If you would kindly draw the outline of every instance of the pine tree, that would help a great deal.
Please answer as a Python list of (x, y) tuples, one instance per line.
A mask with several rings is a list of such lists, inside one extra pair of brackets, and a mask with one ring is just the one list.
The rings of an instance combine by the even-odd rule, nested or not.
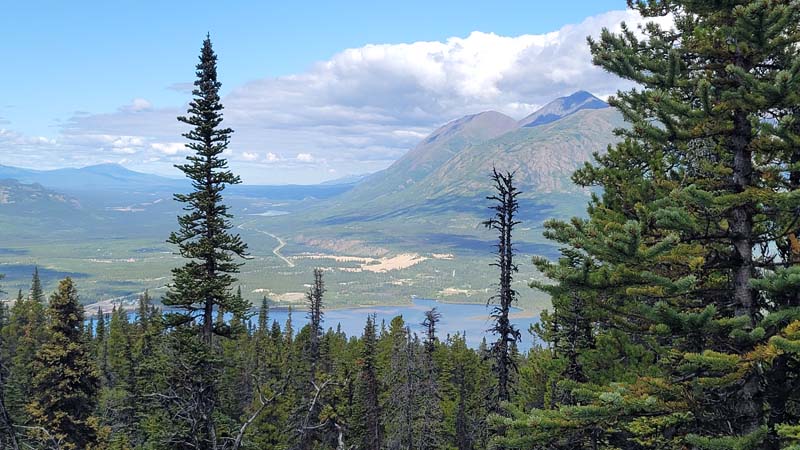
[(598, 41), (589, 40), (595, 63), (642, 86), (609, 99), (631, 125), (619, 133), (623, 141), (573, 176), (578, 185), (604, 189), (590, 204), (588, 219), (549, 224), (552, 237), (564, 246), (562, 260), (547, 269), (560, 284), (547, 332), (578, 349), (574, 356), (561, 344), (558, 355), (568, 372), (579, 368), (582, 376), (561, 384), (575, 403), (538, 411), (516, 423), (528, 423), (513, 439), (500, 440), (504, 445), (607, 448), (779, 449), (786, 435), (784, 429), (799, 418), (792, 409), (797, 379), (787, 374), (797, 361), (787, 343), (800, 316), (797, 299), (797, 208), (798, 114), (800, 5), (790, 1), (678, 2), (628, 2), (646, 17), (673, 19), (671, 28), (650, 24), (637, 33), (625, 26), (619, 35), (605, 30)]
[[(223, 107), (220, 102), (219, 91), (221, 84), (217, 79), (217, 57), (213, 50), (209, 36), (204, 41), (197, 68), (195, 85), (187, 116), (181, 116), (177, 120), (194, 128), (182, 135), (190, 142), (185, 145), (194, 152), (186, 158), (188, 163), (176, 166), (192, 181), (193, 192), (186, 194), (176, 194), (175, 199), (184, 205), (185, 214), (178, 218), (179, 230), (170, 235), (168, 242), (178, 246), (180, 255), (189, 261), (181, 267), (173, 269), (173, 281), (163, 301), (163, 305), (180, 310), (167, 315), (168, 325), (178, 328), (178, 356), (187, 358), (180, 365), (183, 369), (174, 373), (173, 381), (181, 386), (179, 390), (184, 397), (180, 406), (191, 423), (185, 442), (215, 449), (218, 443), (214, 409), (217, 401), (216, 379), (219, 368), (219, 357), (212, 345), (214, 335), (229, 337), (239, 330), (235, 325), (243, 323), (250, 305), (230, 290), (240, 266), (233, 258), (246, 256), (246, 246), (238, 235), (230, 233), (232, 216), (223, 202), (222, 194), (226, 186), (240, 183), (240, 179), (228, 169), (227, 162), (222, 156), (228, 145), (232, 129), (221, 128)], [(224, 321), (214, 321), (214, 312), (231, 314), (233, 319), (230, 325)]]
[(357, 396), (358, 396), (358, 411), (356, 415), (359, 420), (358, 429), (354, 431), (360, 437), (362, 450), (379, 450), (382, 444), (381, 413), (379, 403), (379, 381), (377, 371), (377, 333), (374, 315), (369, 315), (367, 321), (362, 339), (362, 348), (359, 361), (360, 367)]
[(178, 120), (194, 127), (182, 136), (191, 141), (185, 145), (195, 153), (186, 157), (188, 163), (176, 166), (193, 182), (194, 191), (189, 194), (176, 194), (175, 199), (184, 205), (187, 214), (179, 217), (179, 230), (171, 234), (168, 242), (178, 246), (181, 256), (189, 260), (185, 265), (173, 270), (173, 283), (163, 301), (165, 306), (182, 309), (183, 313), (170, 315), (170, 325), (188, 325), (196, 320), (203, 342), (210, 347), (213, 334), (228, 336), (231, 332), (226, 326), (215, 327), (213, 315), (218, 308), (237, 317), (244, 317), (249, 306), (230, 291), (240, 264), (234, 262), (234, 257), (245, 257), (246, 246), (238, 235), (231, 234), (231, 216), (226, 205), (222, 203), (222, 193), (226, 186), (240, 183), (240, 179), (227, 168), (227, 161), (221, 156), (228, 146), (232, 129), (219, 127), (223, 119), (219, 93), (220, 83), (217, 79), (217, 57), (212, 48), (211, 40), (207, 37), (203, 43), (192, 100), (188, 110), (189, 116), (180, 116)]
[(323, 403), (319, 393), (320, 386), (317, 373), (320, 360), (320, 342), (323, 332), (322, 326), (323, 314), (323, 297), (325, 290), (322, 269), (315, 268), (313, 273), (314, 279), (312, 286), (306, 294), (309, 324), (304, 329), (308, 334), (307, 340), (303, 339), (304, 344), (303, 355), (307, 368), (308, 374), (304, 385), (300, 387), (301, 395), (300, 407), (295, 413), (299, 438), (296, 448), (302, 449), (310, 449), (314, 440)]
[(383, 417), (387, 448), (391, 450), (407, 450), (413, 448), (416, 441), (415, 436), (415, 420), (417, 413), (416, 385), (419, 378), (417, 367), (417, 353), (413, 343), (411, 333), (401, 316), (397, 316), (390, 322), (389, 333), (389, 338), (391, 342), (391, 359), (388, 367), (384, 374), (383, 380), (388, 390)]
[(49, 317), (46, 341), (37, 353), (34, 365), (36, 375), (32, 379), (32, 398), (27, 408), (35, 423), (47, 432), (40, 437), (46, 440), (61, 441), (61, 449), (85, 449), (95, 441), (97, 431), (91, 415), (97, 400), (99, 385), (99, 375), (83, 337), (83, 310), (79, 304), (77, 292), (71, 278), (66, 278), (59, 283), (58, 290), (51, 297), (48, 312)]
[[(7, 446), (13, 450), (17, 450), (20, 448), (14, 421), (8, 408), (6, 400), (8, 374), (8, 370), (10, 355), (4, 351), (0, 351), (0, 447), (4, 448)], [(5, 304), (0, 301), (0, 349), (6, 350), (7, 346), (4, 337), (6, 328), (9, 320), (9, 312)], [(5, 276), (0, 273), (0, 281)]]
[(16, 300), (10, 310), (7, 326), (2, 330), (8, 367), (8, 373), (6, 383), (6, 396), (7, 407), (15, 423), (22, 424), (28, 422), (29, 416), (24, 408), (31, 396), (31, 380), (35, 373), (34, 365), (35, 355), (39, 350), (45, 338), (45, 312), (44, 307), (41, 303), (23, 295), (23, 290), (19, 290)]
[(416, 387), (418, 391), (417, 398), (417, 418), (416, 422), (417, 438), (414, 448), (421, 449), (439, 449), (443, 444), (442, 430), (444, 421), (438, 377), (438, 369), (435, 357), (438, 341), (436, 330), (437, 325), (441, 319), (441, 314), (434, 308), (425, 312), (425, 318), (422, 325), (425, 330), (425, 339), (423, 343), (423, 350), (420, 355), (420, 381)]
[(497, 381), (497, 391), (494, 397), (497, 409), (501, 403), (509, 401), (511, 397), (511, 385), (513, 372), (517, 369), (510, 352), (510, 346), (521, 338), (521, 334), (509, 320), (510, 310), (518, 295), (512, 286), (514, 273), (519, 270), (513, 260), (514, 252), (512, 237), (514, 227), (520, 223), (516, 218), (519, 206), (517, 198), (520, 193), (514, 185), (513, 180), (514, 174), (509, 172), (503, 174), (493, 168), (492, 179), (496, 193), (486, 198), (495, 202), (491, 208), (495, 214), (483, 224), (498, 233), (497, 256), (495, 262), (491, 264), (500, 270), (499, 282), (497, 286), (497, 294), (491, 298), (489, 302), (496, 302), (492, 309), (491, 315), (495, 323), (491, 330), (497, 337), (497, 341), (492, 343), (491, 350)]
[(30, 294), (30, 299), (36, 302), (41, 303), (45, 302), (45, 295), (41, 283), (38, 268), (39, 267), (35, 265), (31, 283)]
[(101, 375), (101, 379), (107, 382), (109, 378), (108, 360), (109, 360), (107, 329), (107, 319), (101, 307), (98, 308), (95, 320), (94, 341), (93, 343), (95, 356), (99, 370)]

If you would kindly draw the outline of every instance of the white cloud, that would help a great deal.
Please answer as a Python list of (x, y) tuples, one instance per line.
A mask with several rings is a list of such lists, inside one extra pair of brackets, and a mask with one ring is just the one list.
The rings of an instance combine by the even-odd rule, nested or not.
[(150, 147), (155, 150), (166, 155), (175, 155), (179, 153), (187, 150), (184, 144), (179, 142), (173, 142), (171, 143), (154, 143), (150, 144)]
[(147, 111), (152, 108), (152, 104), (148, 100), (141, 98), (136, 98), (131, 101), (131, 104), (124, 106), (121, 108), (123, 111), (138, 112)]
[[(617, 31), (622, 20), (633, 26), (643, 21), (635, 11), (611, 11), (546, 34), (503, 36), (488, 32), (474, 32), (465, 37), (452, 37), (442, 42), (430, 41), (401, 44), (375, 44), (341, 51), (304, 72), (280, 77), (259, 79), (236, 87), (223, 99), (226, 125), (236, 130), (230, 144), (235, 157), (231, 167), (243, 173), (246, 182), (271, 183), (319, 181), (320, 172), (313, 162), (319, 162), (343, 175), (370, 172), (387, 166), (439, 125), (464, 115), (494, 109), (520, 119), (553, 98), (584, 89), (604, 98), (629, 84), (593, 65), (585, 37), (598, 36), (603, 26)], [(52, 152), (48, 160), (69, 164), (106, 157), (98, 148), (124, 154), (141, 169), (151, 158), (160, 158), (154, 164), (168, 172), (187, 150), (178, 140), (187, 127), (174, 119), (185, 112), (185, 107), (154, 108), (149, 101), (139, 98), (117, 111), (103, 114), (77, 114), (64, 124), (57, 143), (42, 144), (36, 152)], [(98, 141), (96, 136), (109, 136), (124, 140), (119, 144)], [(176, 83), (170, 88), (184, 92), (192, 86), (187, 83)], [(280, 148), (282, 154), (296, 157), (282, 157), (268, 149)], [(0, 153), (5, 153), (4, 139), (0, 133)], [(13, 158), (4, 158), (5, 163), (14, 163)], [(261, 153), (265, 158), (251, 156)]]

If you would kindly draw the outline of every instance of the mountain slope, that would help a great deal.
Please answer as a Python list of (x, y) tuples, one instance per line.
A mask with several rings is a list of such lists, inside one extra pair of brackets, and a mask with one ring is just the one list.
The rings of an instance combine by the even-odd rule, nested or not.
[[(465, 144), (422, 177), (415, 173), (416, 179), (397, 188), (394, 180), (401, 179), (406, 164), (396, 164), (385, 172), (394, 178), (389, 184), (379, 179), (366, 179), (351, 192), (332, 200), (327, 210), (331, 217), (368, 217), (372, 218), (395, 217), (416, 211), (420, 214), (429, 209), (439, 210), (446, 203), (450, 209), (465, 211), (471, 208), (477, 198), (482, 199), (490, 189), (489, 176), (493, 168), (516, 171), (517, 183), (527, 197), (557, 196), (581, 194), (573, 200), (581, 204), (585, 202), (584, 191), (571, 182), (571, 174), (586, 161), (591, 161), (595, 152), (605, 152), (608, 145), (618, 141), (612, 130), (624, 126), (622, 116), (612, 108), (581, 110), (554, 122), (534, 127), (515, 128), (492, 139)], [(370, 195), (354, 199), (350, 194), (358, 190)], [(447, 195), (446, 202), (441, 201)]]
[(67, 195), (47, 189), (39, 184), (27, 184), (11, 179), (0, 179), (0, 212), (4, 213), (25, 214), (29, 213), (72, 212), (81, 209), (81, 205), (79, 201)]
[(519, 121), (519, 127), (533, 127), (548, 124), (583, 110), (604, 109), (609, 107), (608, 104), (586, 91), (579, 91), (569, 96), (559, 98), (549, 103), (535, 112)]
[(571, 174), (586, 161), (591, 161), (594, 153), (605, 151), (608, 145), (618, 141), (612, 130), (624, 125), (621, 115), (615, 110), (608, 108), (597, 110), (582, 110), (550, 124), (521, 128), (479, 145), (468, 147), (439, 168), (419, 184), (421, 190), (414, 195), (425, 198), (447, 195), (469, 196), (488, 189), (488, 177), (493, 167), (503, 170), (516, 171), (517, 185), (533, 194), (577, 192), (581, 190), (571, 182)]
[(344, 200), (350, 202), (365, 202), (406, 189), (430, 174), (464, 148), (496, 137), (518, 128), (516, 121), (510, 117), (495, 111), (472, 115), (450, 122), (436, 130), (415, 147), (388, 168), (364, 179), (351, 191), (346, 194)]

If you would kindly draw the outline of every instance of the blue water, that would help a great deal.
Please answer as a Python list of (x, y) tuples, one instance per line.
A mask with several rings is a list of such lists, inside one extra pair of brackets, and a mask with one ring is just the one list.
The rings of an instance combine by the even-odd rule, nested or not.
[[(401, 315), (406, 323), (414, 332), (421, 334), (423, 330), (421, 323), (424, 319), (424, 312), (435, 307), (441, 314), (441, 321), (438, 325), (437, 335), (443, 340), (449, 334), (464, 333), (469, 347), (477, 348), (485, 335), (488, 343), (495, 339), (487, 331), (491, 326), (489, 311), (485, 304), (469, 304), (445, 303), (424, 299), (414, 299), (412, 305), (396, 306), (385, 306), (331, 310), (324, 311), (324, 329), (335, 328), (340, 324), (343, 332), (350, 336), (360, 336), (363, 332), (367, 316), (374, 313), (377, 317), (378, 327), (384, 320), (387, 328), (394, 317)], [(539, 322), (537, 317), (512, 317), (512, 323), (522, 332), (522, 340), (519, 344), (520, 351), (527, 351), (534, 343), (534, 339), (528, 331), (530, 325)], [(292, 315), (293, 326), (297, 331), (309, 322), (305, 310), (293, 310)], [(282, 329), (288, 317), (288, 310), (273, 308), (269, 312), (270, 322), (277, 319)], [(514, 308), (512, 315), (522, 311)]]
[[(420, 335), (424, 332), (421, 323), (424, 319), (424, 313), (435, 307), (442, 316), (437, 328), (437, 336), (443, 341), (448, 335), (465, 334), (467, 346), (477, 348), (485, 336), (488, 343), (496, 339), (487, 331), (491, 326), (489, 314), (490, 308), (483, 304), (443, 303), (433, 300), (415, 298), (411, 305), (350, 308), (324, 311), (323, 329), (336, 329), (338, 325), (348, 337), (362, 335), (368, 314), (376, 314), (378, 330), (384, 321), (387, 328), (394, 317), (401, 316), (412, 331)], [(520, 351), (528, 351), (537, 341), (528, 331), (530, 326), (538, 322), (538, 317), (516, 317), (523, 310), (512, 308), (512, 322), (522, 334), (522, 339), (518, 346)], [(289, 310), (285, 308), (271, 308), (269, 312), (269, 324), (276, 320), (283, 330), (289, 315)], [(296, 333), (309, 322), (306, 310), (294, 309), (292, 313), (292, 325)], [(129, 320), (135, 320), (135, 312), (130, 312)], [(255, 322), (258, 318), (254, 315), (251, 321)]]

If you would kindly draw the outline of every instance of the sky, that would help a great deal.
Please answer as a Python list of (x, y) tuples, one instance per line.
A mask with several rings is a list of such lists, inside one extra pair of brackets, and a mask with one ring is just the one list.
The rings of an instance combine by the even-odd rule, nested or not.
[(585, 37), (598, 35), (603, 27), (618, 29), (620, 22), (639, 23), (642, 18), (625, 8), (625, 0), (535, 1), (329, 1), (281, 2), (250, 0), (224, 2), (186, 1), (65, 1), (6, 0), (0, 18), (0, 52), (7, 65), (0, 73), (0, 164), (42, 169), (116, 163), (138, 171), (177, 177), (180, 173), (173, 166), (187, 155), (180, 134), (186, 129), (174, 119), (185, 112), (202, 40), (209, 32), (218, 56), (226, 125), (235, 130), (227, 156), (233, 169), (249, 184), (309, 184), (384, 169), (441, 124), (468, 114), (494, 109), (519, 119), (557, 97), (585, 89), (603, 98), (628, 84), (592, 65)]

